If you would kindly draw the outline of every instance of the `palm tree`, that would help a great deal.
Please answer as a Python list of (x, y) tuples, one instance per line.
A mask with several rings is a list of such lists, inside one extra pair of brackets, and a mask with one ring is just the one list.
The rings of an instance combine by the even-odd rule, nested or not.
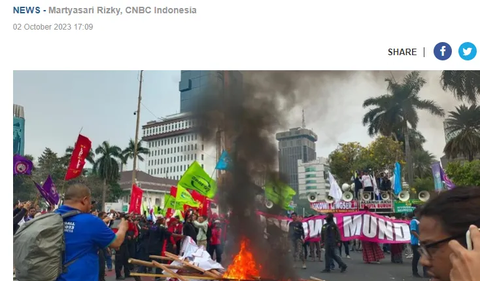
[(464, 156), (471, 162), (476, 154), (480, 153), (480, 106), (472, 105), (468, 107), (466, 105), (462, 105), (456, 108), (456, 111), (449, 112), (449, 116), (445, 121), (445, 127), (447, 135), (448, 136), (452, 137), (447, 143), (444, 149), (446, 156), (450, 158), (454, 158), (460, 155)]
[[(70, 146), (66, 148), (64, 158), (67, 162), (66, 164), (68, 167), (68, 164), (71, 158), (72, 154), (74, 150), (74, 147)], [(92, 148), (90, 150), (85, 160), (91, 164), (94, 165), (95, 161), (95, 154)]]
[(465, 100), (473, 104), (476, 104), (480, 98), (480, 71), (443, 71), (441, 77), (441, 83), (444, 90), (450, 90), (458, 100)]
[(431, 153), (428, 151), (421, 149), (419, 150), (413, 150), (412, 153), (412, 157), (414, 172), (414, 176), (420, 178), (424, 178), (432, 175), (431, 166), (435, 161), (435, 156)]
[[(129, 159), (133, 159), (134, 157), (135, 147), (135, 143), (133, 139), (130, 139), (130, 140), (127, 147), (122, 151), (122, 155), (124, 158), (125, 162), (121, 164), (126, 164)], [(142, 153), (144, 155), (148, 155), (149, 153), (149, 149), (144, 147), (142, 147), (142, 141), (139, 141), (137, 145), (137, 159), (140, 161), (144, 161), (144, 158), (142, 157)]]
[(95, 149), (96, 156), (100, 156), (94, 164), (93, 169), (94, 173), (100, 177), (103, 181), (102, 202), (102, 209), (104, 209), (105, 205), (107, 185), (113, 182), (118, 180), (120, 175), (119, 172), (119, 165), (118, 160), (121, 156), (121, 149), (117, 146), (112, 146), (106, 141), (105, 141)]
[[(421, 150), (423, 149), (423, 145), (426, 141), (425, 137), (419, 131), (409, 128), (408, 130), (409, 134), (409, 138), (410, 148), (413, 151), (417, 150)], [(394, 139), (404, 144), (404, 152), (405, 150), (405, 138), (403, 130), (401, 128), (394, 132), (395, 139), (394, 137)]]
[(128, 159), (125, 155), (121, 154), (119, 157), (120, 173), (124, 172), (123, 171), (124, 165), (126, 165), (128, 161)]
[(407, 164), (408, 177), (407, 182), (411, 187), (413, 184), (413, 165), (411, 157), (410, 137), (409, 130), (411, 129), (416, 130), (419, 120), (417, 110), (423, 109), (430, 111), (431, 115), (444, 116), (444, 111), (433, 100), (422, 100), (419, 96), (419, 91), (426, 83), (425, 79), (421, 77), (419, 71), (413, 71), (404, 77), (403, 81), (399, 83), (392, 78), (385, 79), (388, 84), (387, 88), (390, 93), (374, 98), (370, 98), (364, 101), (363, 107), (376, 106), (372, 109), (363, 117), (364, 125), (371, 124), (378, 129), (371, 131), (389, 136), (400, 127), (403, 130), (405, 138), (405, 152)]

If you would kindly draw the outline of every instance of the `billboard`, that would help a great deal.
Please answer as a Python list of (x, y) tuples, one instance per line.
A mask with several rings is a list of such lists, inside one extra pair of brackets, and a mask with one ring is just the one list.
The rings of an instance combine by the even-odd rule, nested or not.
[(25, 135), (25, 119), (23, 118), (18, 117), (14, 116), (13, 119), (13, 153), (15, 154), (24, 155)]

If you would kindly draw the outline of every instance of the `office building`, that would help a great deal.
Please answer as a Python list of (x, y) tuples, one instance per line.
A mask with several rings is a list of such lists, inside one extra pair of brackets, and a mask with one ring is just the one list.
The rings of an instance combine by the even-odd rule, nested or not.
[(149, 175), (178, 181), (193, 161), (197, 161), (204, 169), (209, 174), (213, 174), (217, 158), (215, 145), (210, 145), (203, 141), (199, 135), (194, 131), (195, 121), (191, 119), (191, 115), (187, 113), (182, 113), (168, 116), (160, 120), (148, 122), (146, 125), (142, 126), (143, 134), (143, 140), (150, 151), (146, 159), (146, 170)]
[(207, 94), (205, 93), (219, 95), (225, 92), (225, 84), (228, 84), (228, 91), (240, 94), (243, 82), (243, 77), (241, 72), (237, 71), (197, 71), (181, 70), (181, 79), (179, 83), (180, 99), (180, 113), (191, 112), (195, 110), (195, 106), (198, 105), (202, 95)]
[(15, 154), (24, 155), (25, 139), (25, 120), (24, 107), (20, 105), (14, 104), (13, 105), (13, 153)]
[(297, 197), (299, 193), (299, 189), (298, 185), (299, 181), (298, 176), (298, 159), (305, 163), (316, 159), (315, 143), (319, 137), (311, 130), (299, 127), (297, 128), (293, 128), (288, 131), (277, 133), (276, 138), (278, 142), (279, 156), (279, 170), (282, 175), (285, 176), (288, 183), (297, 193)]
[(298, 170), (298, 191), (300, 199), (307, 199), (309, 194), (317, 194), (318, 201), (325, 200), (327, 192), (330, 188), (328, 173), (330, 169), (328, 165), (328, 158), (320, 157), (312, 161), (304, 162), (301, 159), (297, 160)]
[[(170, 189), (172, 186), (176, 186), (178, 181), (164, 178), (156, 177), (148, 174), (141, 171), (136, 171), (136, 180), (135, 184), (143, 190), (143, 202), (152, 206), (156, 205), (164, 209), (165, 199), (165, 195), (170, 193)], [(130, 192), (132, 187), (132, 171), (122, 171), (120, 177), (119, 184), (122, 190), (126, 192)], [(124, 197), (122, 201), (128, 204), (130, 201), (130, 194)]]

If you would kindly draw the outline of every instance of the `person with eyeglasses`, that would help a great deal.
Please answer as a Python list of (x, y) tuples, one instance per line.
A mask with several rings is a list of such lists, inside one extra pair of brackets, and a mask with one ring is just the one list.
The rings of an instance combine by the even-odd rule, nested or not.
[(473, 262), (469, 265), (472, 273), (476, 279), (463, 279), (457, 277), (451, 278), (452, 268), (454, 273), (456, 272), (451, 260), (451, 255), (455, 253), (449, 246), (450, 241), (456, 241), (465, 248), (466, 246), (466, 233), (471, 225), (480, 225), (480, 187), (468, 187), (458, 186), (451, 190), (441, 192), (436, 196), (429, 200), (420, 210), (419, 238), (420, 242), (419, 251), (421, 255), (420, 263), (428, 269), (428, 273), (433, 281), (478, 281), (480, 273), (479, 267), (474, 268)]
[[(421, 255), (419, 249), (420, 249), (419, 232), (419, 226), (420, 222), (417, 218), (420, 210), (418, 206), (414, 211), (413, 216), (410, 222), (411, 242), (411, 248), (413, 253), (412, 262), (412, 273), (414, 277), (418, 277), (420, 278), (422, 277), (418, 272), (418, 264), (420, 260)], [(424, 277), (428, 277), (427, 268), (423, 266), (423, 277)]]

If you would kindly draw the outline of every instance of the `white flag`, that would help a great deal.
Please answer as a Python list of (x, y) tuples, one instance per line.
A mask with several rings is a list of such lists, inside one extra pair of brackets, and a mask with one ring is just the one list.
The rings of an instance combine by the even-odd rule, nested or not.
[(376, 178), (371, 176), (370, 177), (370, 178), (372, 182), (374, 188), (374, 192), (378, 197), (380, 193), (377, 185)]
[(330, 187), (329, 196), (331, 196), (335, 201), (337, 204), (342, 198), (342, 191), (340, 187), (333, 176), (329, 170), (329, 179)]

